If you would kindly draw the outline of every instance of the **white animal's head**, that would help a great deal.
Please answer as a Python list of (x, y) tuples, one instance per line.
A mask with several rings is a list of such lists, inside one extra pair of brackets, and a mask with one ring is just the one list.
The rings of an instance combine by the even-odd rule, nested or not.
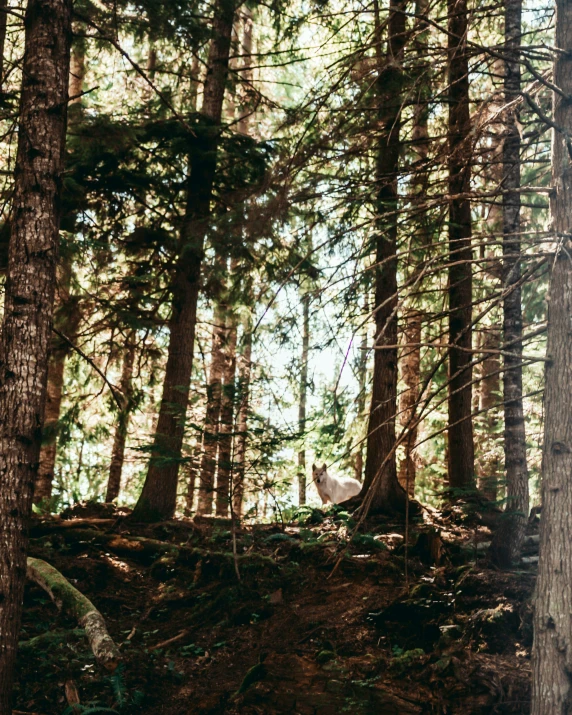
[(314, 463), (312, 466), (312, 475), (313, 479), (318, 485), (322, 482), (327, 475), (327, 467), (325, 462), (322, 467), (317, 467)]

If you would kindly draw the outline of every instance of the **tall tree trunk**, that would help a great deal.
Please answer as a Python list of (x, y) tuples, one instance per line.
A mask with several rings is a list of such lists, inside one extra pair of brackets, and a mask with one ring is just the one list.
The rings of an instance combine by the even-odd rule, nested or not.
[[(361, 492), (370, 500), (371, 509), (389, 511), (404, 508), (407, 498), (397, 479), (395, 451), (395, 425), (397, 390), (397, 218), (398, 199), (397, 186), (399, 163), (402, 90), (404, 81), (402, 63), (405, 40), (405, 0), (390, 0), (388, 28), (388, 54), (384, 64), (381, 54), (381, 29), (378, 4), (375, 0), (375, 38), (379, 71), (376, 95), (381, 132), (378, 141), (376, 168), (377, 187), (375, 232), (376, 257), (374, 314), (375, 322), (373, 383), (368, 433), (364, 487)], [(385, 460), (385, 465), (379, 478), (376, 474)]]
[(468, 27), (467, 0), (448, 0), (449, 157), (448, 162), (450, 203), (449, 210), (449, 376), (448, 418), (449, 422), (449, 462), (448, 467), (449, 487), (456, 489), (466, 489), (474, 486), (474, 452), (471, 399), (472, 362), (472, 306), (472, 284), (471, 211), (470, 202), (466, 195), (470, 189), (471, 162), (469, 88), (467, 38)]
[(169, 347), (160, 410), (148, 472), (143, 489), (133, 513), (133, 518), (143, 520), (171, 518), (175, 512), (179, 468), (185, 426), (192, 369), (198, 297), (205, 236), (208, 227), (218, 151), (222, 110), (228, 66), (235, 6), (233, 0), (216, 0), (213, 16), (213, 35), (209, 51), (201, 114), (204, 135), (193, 158), (187, 185), (187, 204), (180, 237), (179, 255), (172, 284), (172, 298)]
[[(301, 438), (305, 440), (307, 391), (308, 375), (309, 343), (309, 317), (310, 295), (307, 291), (302, 297), (302, 348), (300, 370), (299, 403), (298, 418), (298, 428)], [(306, 504), (306, 451), (303, 445), (298, 454), (298, 482), (299, 506)]]
[(422, 320), (422, 312), (415, 310), (410, 310), (404, 317), (404, 338), (405, 344), (401, 361), (401, 374), (406, 389), (400, 394), (399, 408), (400, 424), (407, 429), (407, 436), (404, 442), (405, 451), (403, 459), (400, 463), (398, 476), (400, 485), (408, 492), (410, 498), (414, 497), (416, 472), (414, 448), (417, 440), (418, 426), (412, 421), (419, 396), (420, 372), (420, 352)]
[(203, 447), (200, 467), (199, 498), (197, 513), (202, 514), (211, 514), (213, 509), (213, 503), (219, 432), (219, 427), (222, 393), (222, 386), (224, 366), (224, 356), (223, 347), (225, 336), (225, 316), (220, 303), (217, 302), (213, 317), (213, 328), (211, 354), (211, 361), (207, 389), (207, 403), (203, 436)]
[(500, 474), (500, 461), (495, 449), (496, 436), (498, 421), (498, 404), (500, 397), (500, 363), (498, 351), (500, 347), (500, 333), (494, 328), (489, 330), (483, 342), (482, 350), (486, 353), (482, 363), (482, 368), (478, 409), (483, 414), (485, 431), (480, 448), (481, 453), (478, 463), (478, 488), (486, 498), (494, 502), (497, 498), (497, 491)]
[[(431, 241), (428, 213), (426, 205), (429, 180), (427, 161), (429, 152), (428, 126), (431, 89), (431, 70), (428, 60), (429, 27), (428, 22), (429, 0), (415, 0), (416, 25), (414, 42), (416, 89), (412, 135), (412, 149), (415, 159), (415, 174), (412, 199), (415, 206), (415, 228), (410, 247), (411, 275), (409, 279), (413, 285), (419, 279)], [(418, 424), (412, 420), (419, 399), (422, 313), (413, 307), (404, 311), (404, 326), (403, 333), (406, 346), (400, 363), (401, 373), (406, 389), (401, 394), (399, 403), (400, 425), (408, 431), (404, 444), (405, 453), (399, 465), (398, 477), (401, 485), (413, 498), (415, 489), (416, 469), (414, 449), (418, 433)]]
[(230, 503), (231, 491), (231, 475), (233, 470), (232, 457), (235, 396), (237, 331), (236, 316), (227, 307), (225, 311), (227, 315), (226, 321), (225, 342), (223, 349), (224, 362), (219, 437), (219, 445), (217, 466), (216, 515), (227, 517)]
[[(69, 343), (58, 336), (52, 334), (48, 371), (47, 396), (44, 418), (44, 430), (38, 470), (34, 490), (34, 504), (44, 504), (47, 509), (51, 498), (57, 451), (58, 428), (63, 394), (65, 363), (70, 353)], [(62, 252), (58, 268), (58, 282), (56, 290), (55, 314), (54, 319), (57, 327), (66, 337), (73, 339), (77, 330), (81, 316), (78, 307), (78, 301), (71, 295), (72, 259), (70, 251)], [(85, 65), (85, 44), (81, 40), (74, 47), (71, 53), (69, 87), (70, 124), (73, 124), (74, 116), (78, 119), (81, 111), (81, 95), (86, 70)]]
[(542, 512), (540, 526), (540, 554), (534, 620), (532, 699), (531, 715), (568, 715), (572, 710), (572, 549), (570, 543), (572, 528), (572, 332), (570, 328), (572, 312), (572, 264), (570, 257), (572, 250), (572, 141), (572, 105), (568, 99), (572, 94), (572, 4), (567, 0), (556, 0), (555, 43), (553, 82), (565, 96), (553, 93), (553, 121), (558, 130), (553, 131), (552, 150), (552, 179), (551, 206), (552, 230), (557, 241), (555, 258), (553, 262), (548, 309), (548, 332), (546, 373), (544, 399), (545, 411), (542, 474)]
[(109, 503), (115, 500), (119, 496), (128, 428), (130, 415), (133, 408), (133, 392), (132, 383), (135, 355), (135, 334), (131, 331), (127, 338), (125, 349), (120, 385), (123, 401), (123, 405), (118, 415), (114, 438), (105, 502)]
[(25, 43), (19, 116), (18, 149), (16, 162), (8, 272), (5, 288), (4, 313), (0, 341), (0, 473), (2, 480), (0, 495), (0, 579), (2, 595), (0, 602), (0, 715), (10, 715), (14, 660), (16, 656), (26, 569), (26, 557), (33, 488), (39, 456), (46, 390), (49, 345), (51, 332), (59, 241), (60, 200), (66, 128), (72, 5), (70, 0), (28, 0), (25, 21)]
[(238, 401), (235, 458), (235, 475), (233, 483), (233, 508), (235, 516), (240, 519), (242, 515), (244, 495), (244, 487), (248, 430), (248, 423), (252, 350), (252, 320), (250, 314), (244, 324), (242, 353), (238, 359)]
[[(521, 240), (520, 233), (520, 157), (521, 140), (518, 125), (518, 105), (514, 106), (512, 115), (508, 118), (503, 148), (503, 277), (505, 289), (513, 286), (512, 293), (505, 298), (503, 308), (504, 343), (505, 347), (503, 380), (504, 402), (504, 444), (507, 500), (505, 517), (492, 542), (491, 554), (497, 565), (506, 567), (519, 558), (524, 539), (529, 507), (529, 495), (525, 425), (522, 395), (522, 344), (523, 328), (520, 287), (513, 287), (520, 279)], [(521, 89), (520, 57), (522, 0), (505, 0), (505, 41), (507, 58), (505, 69), (505, 101), (512, 102), (518, 97)]]

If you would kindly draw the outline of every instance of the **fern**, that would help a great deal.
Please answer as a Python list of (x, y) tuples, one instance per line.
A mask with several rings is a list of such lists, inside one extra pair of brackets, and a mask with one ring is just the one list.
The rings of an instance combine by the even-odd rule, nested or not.
[(127, 688), (124, 679), (123, 667), (121, 664), (110, 678), (113, 693), (118, 707), (121, 708), (128, 703)]

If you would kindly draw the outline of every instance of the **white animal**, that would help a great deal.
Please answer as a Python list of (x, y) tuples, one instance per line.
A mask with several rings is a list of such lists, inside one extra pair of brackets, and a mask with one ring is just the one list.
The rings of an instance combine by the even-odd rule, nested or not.
[(328, 474), (326, 464), (320, 468), (313, 464), (312, 467), (312, 476), (323, 504), (331, 503), (336, 504), (343, 502), (360, 493), (362, 485), (358, 480), (348, 477), (339, 477)]

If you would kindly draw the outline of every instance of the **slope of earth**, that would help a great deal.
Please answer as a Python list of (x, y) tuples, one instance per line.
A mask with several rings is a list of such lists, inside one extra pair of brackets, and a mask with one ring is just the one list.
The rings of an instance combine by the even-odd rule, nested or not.
[(32, 584), (27, 587), (19, 659), (15, 712), (43, 715), (136, 713), (180, 715), (290, 713), (314, 715), (371, 713), (393, 715), (420, 713), (457, 714), (528, 713), (531, 633), (531, 600), (535, 575), (533, 564), (508, 572), (493, 571), (479, 558), (488, 530), (470, 525), (459, 513), (425, 515), (425, 521), (411, 525), (407, 556), (404, 547), (404, 524), (385, 520), (371, 521), (352, 538), (354, 523), (348, 513), (308, 511), (303, 524), (242, 526), (235, 532), (235, 554), (231, 524), (225, 520), (175, 521), (148, 527), (94, 510), (69, 512), (64, 519), (39, 519), (33, 524), (31, 554), (51, 563), (100, 610), (124, 660), (112, 676), (97, 665), (78, 623), (56, 608), (44, 591)]

